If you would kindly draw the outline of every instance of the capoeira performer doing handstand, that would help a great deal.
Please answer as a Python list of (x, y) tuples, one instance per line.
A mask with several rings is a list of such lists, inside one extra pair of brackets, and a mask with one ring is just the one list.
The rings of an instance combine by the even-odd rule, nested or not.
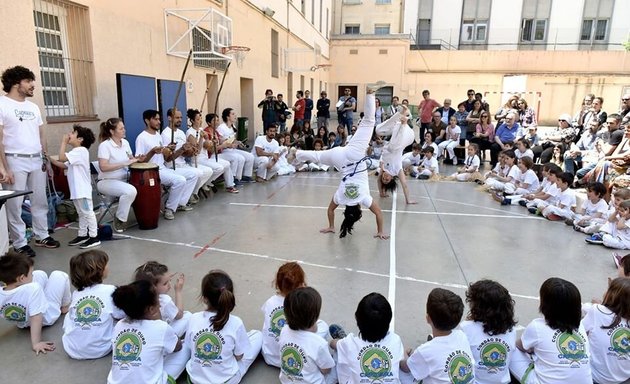
[(306, 151), (298, 150), (296, 154), (296, 160), (301, 163), (308, 161), (319, 164), (324, 164), (336, 167), (343, 175), (341, 182), (330, 203), (327, 212), (329, 226), (321, 230), (322, 233), (334, 233), (334, 211), (340, 205), (345, 205), (344, 218), (340, 230), (340, 238), (345, 237), (347, 233), (352, 233), (354, 223), (362, 217), (361, 204), (375, 214), (377, 227), (377, 234), (373, 237), (387, 240), (390, 236), (383, 232), (383, 219), (382, 212), (377, 202), (372, 199), (369, 189), (368, 172), (370, 161), (366, 151), (371, 138), (375, 120), (375, 97), (374, 93), (380, 86), (376, 86), (368, 86), (364, 108), (365, 116), (361, 121), (356, 132), (344, 147), (337, 147), (323, 151)]
[(409, 112), (407, 107), (403, 105), (401, 111), (397, 112), (390, 118), (376, 127), (376, 134), (380, 136), (391, 136), (389, 142), (384, 146), (380, 160), (378, 180), (378, 188), (381, 197), (388, 197), (387, 191), (393, 192), (397, 188), (396, 179), (399, 177), (407, 205), (408, 204), (415, 204), (418, 202), (410, 200), (407, 182), (402, 163), (403, 149), (412, 144), (414, 140), (414, 133), (407, 123)]

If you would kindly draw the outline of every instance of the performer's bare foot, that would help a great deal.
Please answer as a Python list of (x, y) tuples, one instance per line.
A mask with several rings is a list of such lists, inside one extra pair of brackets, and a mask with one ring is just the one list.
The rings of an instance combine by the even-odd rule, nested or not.
[(390, 238), (391, 237), (387, 234), (381, 233), (380, 232), (373, 236), (375, 238), (386, 240)]
[(330, 227), (326, 227), (328, 228), (324, 228), (320, 230), (320, 233), (335, 233), (335, 229)]
[(417, 204), (417, 201), (413, 200), (409, 200), (411, 201), (407, 201), (406, 204), (410, 205)]

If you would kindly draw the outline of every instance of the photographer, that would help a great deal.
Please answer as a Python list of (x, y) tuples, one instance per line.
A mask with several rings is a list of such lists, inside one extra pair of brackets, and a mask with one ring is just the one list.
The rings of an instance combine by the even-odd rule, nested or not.
[(286, 120), (291, 118), (291, 113), (287, 104), (283, 100), (283, 95), (278, 93), (274, 106), (276, 117), (276, 121), (279, 128), (279, 132), (282, 133), (286, 132)]
[(262, 109), (263, 128), (265, 135), (267, 130), (267, 129), (271, 124), (275, 124), (277, 120), (276, 111), (275, 109), (276, 99), (273, 95), (273, 91), (270, 89), (265, 90), (265, 98), (258, 103), (258, 108)]

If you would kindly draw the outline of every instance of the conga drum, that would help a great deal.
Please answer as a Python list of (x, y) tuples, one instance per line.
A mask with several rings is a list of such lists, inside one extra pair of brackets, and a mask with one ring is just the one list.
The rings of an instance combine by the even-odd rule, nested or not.
[(145, 230), (157, 228), (160, 214), (161, 196), (161, 186), (159, 176), (159, 168), (157, 164), (151, 163), (134, 163), (129, 166), (129, 173), (130, 171), (129, 183), (135, 187), (137, 191), (137, 196), (133, 203), (133, 207), (139, 228)]
[[(61, 168), (57, 166), (51, 162), (53, 173), (53, 184), (57, 192), (63, 192), (63, 199), (70, 199), (70, 190), (68, 181), (67, 176), (67, 169)], [(55, 160), (59, 159), (58, 155), (51, 155), (50, 158)]]

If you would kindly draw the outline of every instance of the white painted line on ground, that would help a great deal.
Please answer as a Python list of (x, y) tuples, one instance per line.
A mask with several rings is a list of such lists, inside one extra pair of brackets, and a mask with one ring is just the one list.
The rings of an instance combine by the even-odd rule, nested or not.
[[(142, 241), (152, 242), (162, 244), (185, 247), (199, 250), (204, 248), (209, 251), (252, 257), (282, 262), (296, 261), (301, 264), (318, 268), (349, 272), (390, 279), (390, 274), (386, 274), (362, 270), (346, 267), (339, 267), (315, 263), (292, 259), (288, 259), (266, 255), (249, 252), (243, 252), (213, 247), (208, 247), (197, 245), (190, 243), (176, 242), (172, 242), (159, 239), (140, 237), (126, 234), (124, 235), (114, 235), (118, 238), (127, 238)], [(405, 276), (395, 275), (395, 279), (424, 284), (465, 290), (469, 287), (463, 284), (438, 282)], [(512, 296), (527, 299), (538, 300), (538, 297), (513, 293), (511, 293)], [(76, 227), (68, 227), (76, 230)]]
[(396, 228), (397, 194), (395, 189), (392, 194), (392, 209), (389, 245), (390, 256), (389, 265), (389, 277), (388, 300), (392, 308), (392, 318), (390, 324), (391, 331), (395, 332), (395, 320), (396, 288), (396, 250), (395, 246), (396, 238)]

